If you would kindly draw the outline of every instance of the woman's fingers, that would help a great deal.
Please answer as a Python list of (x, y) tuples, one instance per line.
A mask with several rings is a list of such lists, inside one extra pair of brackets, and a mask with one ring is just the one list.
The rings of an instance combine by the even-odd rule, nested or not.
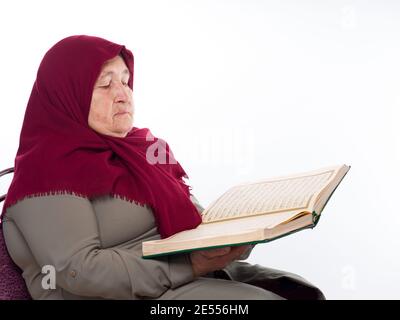
[(229, 256), (227, 256), (228, 259), (232, 257), (239, 257), (250, 248), (250, 245), (243, 245), (241, 246), (225, 247), (221, 248), (205, 250), (199, 251), (202, 255), (210, 259), (218, 257), (225, 256), (229, 254)]
[(231, 261), (238, 259), (239, 257), (243, 255), (243, 253), (247, 251), (250, 247), (250, 245), (241, 245), (243, 246), (238, 246), (232, 247), (230, 252), (225, 256)]
[(250, 245), (244, 245), (242, 246), (226, 247), (222, 248), (206, 250), (197, 251), (193, 251), (190, 256), (191, 258), (193, 270), (195, 275), (198, 276), (205, 274), (209, 272), (221, 269), (233, 261), (237, 259), (245, 252), (249, 249)]
[(204, 250), (200, 251), (201, 254), (206, 257), (210, 259), (215, 257), (222, 256), (227, 254), (231, 251), (231, 247), (224, 247), (222, 248), (212, 249), (208, 250)]

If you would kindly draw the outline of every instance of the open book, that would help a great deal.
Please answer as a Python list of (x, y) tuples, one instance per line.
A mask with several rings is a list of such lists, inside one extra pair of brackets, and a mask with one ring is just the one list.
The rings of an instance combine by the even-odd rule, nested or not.
[(186, 230), (164, 239), (148, 241), (142, 243), (143, 258), (149, 258), (164, 255), (209, 248), (268, 242), (304, 229), (315, 227), (326, 204), (350, 168), (346, 165), (339, 165), (299, 174), (240, 184), (229, 189), (202, 211), (202, 223), (194, 229)]

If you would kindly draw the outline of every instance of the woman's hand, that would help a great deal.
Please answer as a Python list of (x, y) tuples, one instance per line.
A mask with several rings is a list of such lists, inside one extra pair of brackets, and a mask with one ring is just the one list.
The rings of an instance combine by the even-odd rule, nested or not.
[(250, 245), (243, 245), (241, 246), (226, 247), (222, 248), (205, 250), (194, 251), (190, 253), (190, 256), (192, 264), (193, 272), (196, 277), (204, 275), (210, 272), (222, 269), (230, 263), (238, 258), (252, 246)]

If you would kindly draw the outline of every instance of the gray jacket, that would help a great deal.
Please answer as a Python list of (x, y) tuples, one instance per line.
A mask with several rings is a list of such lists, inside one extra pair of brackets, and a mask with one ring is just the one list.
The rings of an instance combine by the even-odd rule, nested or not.
[[(159, 239), (153, 214), (150, 208), (117, 198), (106, 196), (90, 200), (75, 195), (63, 194), (26, 198), (8, 208), (2, 225), (7, 248), (13, 260), (22, 270), (29, 291), (33, 299), (132, 299), (157, 298), (167, 290), (176, 288), (194, 280), (190, 258), (188, 253), (161, 257), (156, 259), (142, 259), (141, 254), (141, 245), (143, 241)], [(41, 272), (44, 265), (54, 266), (56, 289), (44, 289), (41, 282), (46, 274)], [(192, 200), (200, 212), (204, 209), (193, 195)], [(240, 258), (246, 259), (250, 251)]]

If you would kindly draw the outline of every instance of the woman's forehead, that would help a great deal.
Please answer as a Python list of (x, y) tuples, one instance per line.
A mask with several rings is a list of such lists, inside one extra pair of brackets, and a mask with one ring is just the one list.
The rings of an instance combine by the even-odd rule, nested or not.
[(119, 72), (114, 70), (109, 70), (109, 68), (106, 70), (105, 70), (100, 74), (99, 79), (104, 78), (108, 76), (111, 76), (116, 74), (120, 74), (125, 75), (125, 74), (129, 76), (130, 75), (129, 70), (125, 68), (125, 69), (121, 71), (123, 72)]
[(130, 73), (123, 59), (119, 56), (109, 60), (104, 63), (101, 69), (100, 77), (104, 77), (104, 76), (116, 73), (116, 72), (129, 75)]
[(126, 65), (124, 59), (119, 55), (116, 56), (104, 62), (103, 67), (103, 68), (112, 65), (122, 65), (126, 67)]

